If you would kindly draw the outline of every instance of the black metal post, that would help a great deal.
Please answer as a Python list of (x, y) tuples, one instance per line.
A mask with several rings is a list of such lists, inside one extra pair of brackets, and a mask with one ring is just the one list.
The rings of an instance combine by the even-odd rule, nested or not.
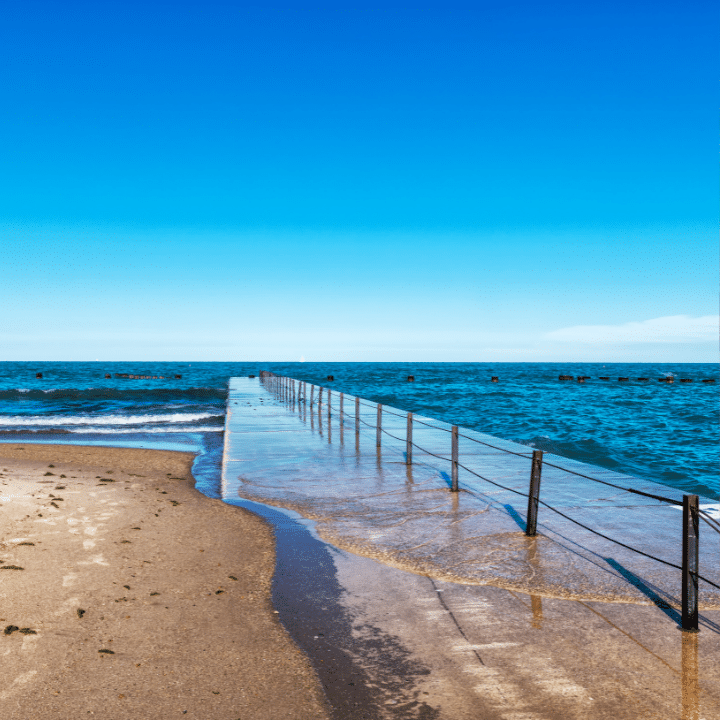
[(356, 433), (359, 433), (360, 427), (360, 402), (359, 397), (355, 397), (355, 429)]
[(412, 447), (413, 419), (413, 413), (409, 412), (407, 415), (406, 450), (406, 464), (408, 465), (412, 464)]
[(698, 583), (699, 533), (699, 495), (683, 495), (683, 549), (682, 572), (682, 630), (692, 632), (698, 632)]
[(533, 451), (531, 472), (530, 487), (528, 502), (527, 520), (526, 527), (526, 535), (532, 537), (536, 535), (538, 504), (541, 476), (543, 452), (538, 450)]
[(327, 395), (327, 411), (328, 423), (330, 422), (331, 414), (331, 392), (330, 388), (328, 388)]
[(452, 461), (451, 492), (458, 492), (458, 425), (452, 425)]
[(344, 393), (340, 392), (339, 409), (339, 424), (340, 440), (340, 444), (343, 445), (344, 443), (344, 412), (343, 408), (344, 404)]
[(382, 415), (382, 406), (378, 402), (377, 407), (377, 413), (376, 436), (376, 446), (379, 447), (381, 446), (381, 435), (382, 429), (381, 431)]

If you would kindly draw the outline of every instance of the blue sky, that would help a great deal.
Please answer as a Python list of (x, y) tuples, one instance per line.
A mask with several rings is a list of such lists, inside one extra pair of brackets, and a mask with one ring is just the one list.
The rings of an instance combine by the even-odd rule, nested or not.
[(457, 4), (292, 4), (255, 6), (226, 2), (6, 2), (0, 27), (2, 168), (0, 176), (0, 305), (0, 360), (164, 360), (632, 361), (711, 362), (717, 359), (718, 267), (716, 10), (711, 2), (520, 2)]

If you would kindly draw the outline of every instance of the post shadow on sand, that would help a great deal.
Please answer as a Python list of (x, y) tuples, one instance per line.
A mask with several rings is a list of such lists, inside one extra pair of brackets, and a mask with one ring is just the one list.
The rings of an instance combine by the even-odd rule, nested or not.
[(526, 520), (518, 513), (512, 505), (506, 504), (502, 507), (504, 507), (508, 513), (517, 524), (523, 532), (526, 532), (527, 526)]
[(681, 614), (670, 605), (668, 601), (674, 599), (669, 597), (665, 600), (657, 591), (652, 588), (639, 577), (626, 568), (614, 559), (605, 557), (605, 560), (611, 567), (619, 573), (630, 583), (639, 590), (655, 604), (659, 609), (680, 626), (681, 626)]
[(452, 480), (450, 476), (445, 472), (441, 470), (440, 475), (445, 483), (447, 484), (449, 488), (452, 488)]
[(421, 692), (414, 681), (429, 674), (431, 670), (411, 658), (411, 653), (392, 636), (373, 626), (358, 627), (356, 619), (340, 601), (345, 592), (338, 581), (332, 553), (341, 552), (314, 537), (304, 524), (285, 513), (261, 504), (239, 498), (230, 500), (226, 498), (225, 502), (248, 509), (268, 521), (273, 528), (276, 542), (276, 565), (272, 585), (272, 601), (282, 623), (294, 641), (308, 656), (319, 678), (332, 709), (334, 720), (363, 720), (382, 716), (391, 701), (393, 717), (434, 720), (440, 712), (419, 699)]

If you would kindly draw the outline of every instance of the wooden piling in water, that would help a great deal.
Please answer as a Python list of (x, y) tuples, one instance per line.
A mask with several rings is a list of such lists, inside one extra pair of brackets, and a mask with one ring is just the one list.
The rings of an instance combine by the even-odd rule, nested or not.
[(382, 420), (382, 405), (378, 403), (377, 406), (377, 412), (376, 435), (376, 446), (381, 448), (381, 440), (382, 426), (381, 428)]
[(698, 565), (699, 549), (699, 495), (683, 495), (683, 546), (682, 569), (682, 630), (690, 632), (698, 632), (698, 577), (699, 569)]
[(452, 425), (451, 462), (451, 492), (458, 492), (459, 489), (458, 484), (458, 462), (459, 464), (458, 440), (459, 434), (457, 425)]
[(413, 413), (409, 412), (407, 415), (406, 445), (406, 464), (408, 465), (412, 464), (412, 451), (413, 417)]
[(532, 456), (531, 474), (526, 527), (526, 535), (533, 538), (536, 534), (539, 495), (540, 487), (543, 452), (535, 449)]

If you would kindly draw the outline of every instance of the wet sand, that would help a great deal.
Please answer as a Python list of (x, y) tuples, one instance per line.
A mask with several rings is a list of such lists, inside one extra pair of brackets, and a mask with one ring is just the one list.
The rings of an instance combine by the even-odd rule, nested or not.
[(0, 561), (0, 650), (4, 671), (0, 680), (0, 716), (9, 720), (87, 717), (148, 719), (182, 717), (210, 720), (331, 717), (321, 687), (305, 655), (292, 643), (272, 607), (270, 596), (275, 557), (272, 529), (258, 516), (196, 492), (190, 470), (193, 457), (190, 453), (61, 445), (4, 444), (0, 446)]
[(314, 524), (294, 513), (240, 500), (236, 500), (274, 524), (278, 562), (272, 600), (292, 638), (308, 654), (339, 720), (640, 720), (695, 720), (720, 718), (720, 612), (702, 613), (700, 634), (679, 632), (677, 611), (663, 606), (550, 599), (496, 587), (452, 583), (406, 571), (324, 544), (313, 530)]

